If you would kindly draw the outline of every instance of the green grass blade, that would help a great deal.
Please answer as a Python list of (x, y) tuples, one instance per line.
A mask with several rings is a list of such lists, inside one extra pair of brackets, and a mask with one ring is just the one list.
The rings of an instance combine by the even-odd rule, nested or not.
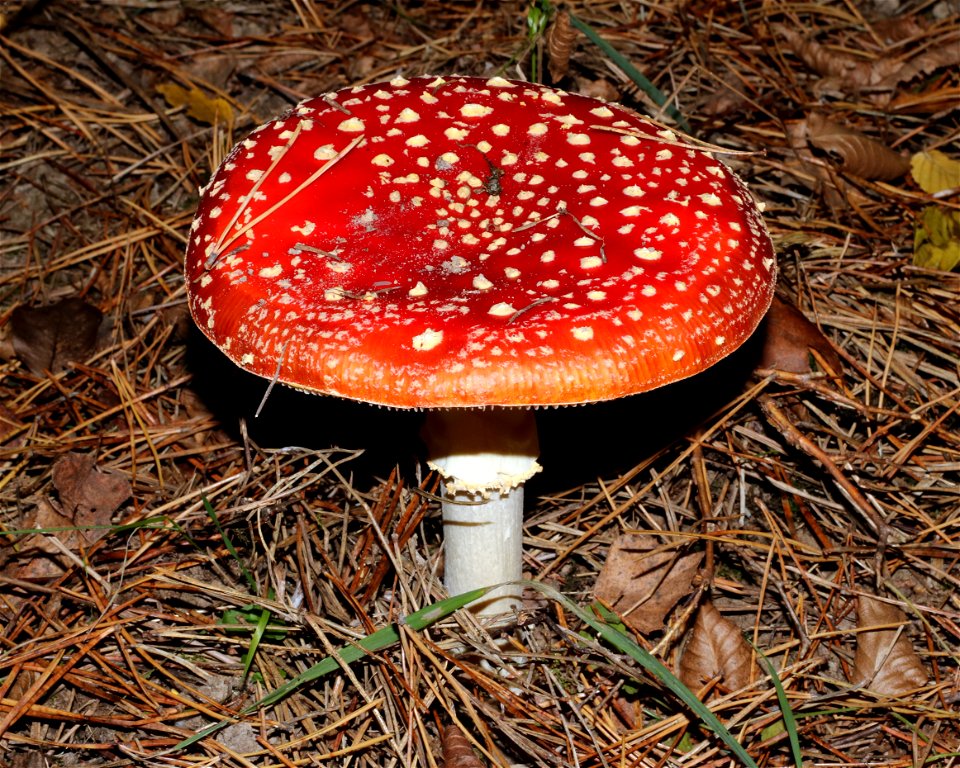
[(271, 612), (266, 609), (262, 609), (256, 625), (254, 628), (248, 648), (243, 660), (243, 678), (242, 685), (245, 686), (249, 676), (255, 656), (260, 645), (271, 618)]
[[(340, 669), (342, 664), (350, 664), (370, 654), (384, 649), (400, 641), (400, 632), (398, 624), (392, 624), (338, 650), (336, 656), (328, 656), (299, 675), (252, 704), (241, 710), (241, 715), (247, 715), (277, 703), (295, 690), (308, 683)], [(483, 588), (447, 598), (423, 608), (407, 616), (399, 622), (419, 631), (452, 614), (457, 610), (482, 597), (493, 588)], [(236, 721), (226, 719), (200, 731), (161, 754), (167, 755), (185, 748), (221, 730)]]
[(714, 732), (741, 761), (749, 768), (759, 768), (744, 748), (711, 711), (670, 670), (627, 635), (599, 619), (590, 611), (582, 608), (551, 587), (537, 582), (523, 582), (524, 585), (537, 590), (549, 598), (559, 603), (595, 630), (601, 637), (618, 650), (628, 655), (685, 704), (699, 719), (704, 725)]
[(796, 768), (802, 768), (802, 760), (796, 719), (787, 698), (785, 690), (773, 664), (759, 650), (755, 649), (762, 663), (771, 679), (775, 689), (784, 725), (788, 735), (791, 750)]
[(666, 113), (687, 133), (691, 132), (690, 126), (674, 105), (669, 105), (667, 97), (624, 56), (587, 24), (570, 13), (570, 23), (581, 32), (595, 45), (599, 48), (657, 105), (666, 109)]
[[(221, 525), (215, 510), (205, 496), (202, 500), (206, 512), (214, 524), (227, 550), (237, 563), (252, 595), (256, 595), (256, 580), (243, 561), (227, 533)], [(260, 613), (257, 623), (251, 636), (250, 643), (243, 658), (243, 685), (245, 685), (262, 638), (271, 618), (271, 612), (264, 608)]]
[(251, 593), (256, 595), (256, 581), (251, 573), (247, 568), (233, 544), (229, 536), (220, 524), (217, 514), (215, 510), (206, 497), (203, 497), (203, 504), (208, 515), (214, 524), (228, 552), (238, 564)]

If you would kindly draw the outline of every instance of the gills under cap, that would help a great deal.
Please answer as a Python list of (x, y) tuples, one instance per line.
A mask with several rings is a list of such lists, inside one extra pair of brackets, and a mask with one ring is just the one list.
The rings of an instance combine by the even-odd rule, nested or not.
[(260, 127), (234, 148), (203, 192), (186, 253), (186, 275), (190, 309), (200, 329), (243, 369), (300, 388), (399, 408), (556, 405), (600, 401), (644, 391), (696, 374), (736, 349), (754, 330), (771, 302), (776, 260), (759, 212), (742, 182), (708, 152), (623, 107), (533, 84), (494, 78), (406, 78), (352, 88), (309, 100)]

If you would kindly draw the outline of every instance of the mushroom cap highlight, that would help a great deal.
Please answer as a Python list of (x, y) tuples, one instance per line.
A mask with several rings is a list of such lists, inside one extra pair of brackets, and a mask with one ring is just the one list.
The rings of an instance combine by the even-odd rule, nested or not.
[(190, 234), (185, 263), (189, 308), (199, 328), (239, 367), (297, 388), (399, 408), (562, 405), (607, 400), (652, 389), (700, 372), (730, 353), (752, 334), (771, 302), (775, 278), (775, 254), (757, 207), (741, 180), (707, 151), (618, 105), (533, 84), (494, 78), (407, 78), (350, 88), (306, 101), (255, 130), (234, 148), (204, 189)]

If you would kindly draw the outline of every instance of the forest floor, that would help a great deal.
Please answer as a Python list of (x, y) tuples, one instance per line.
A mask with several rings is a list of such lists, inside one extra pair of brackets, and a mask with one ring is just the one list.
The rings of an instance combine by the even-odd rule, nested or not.
[[(573, 27), (546, 2), (181, 2), (174, 0), (0, 3), (0, 765), (9, 768), (52, 766), (581, 766), (724, 766), (745, 764), (657, 674), (597, 634), (587, 615), (651, 654), (695, 691), (758, 766), (960, 766), (960, 276), (960, 6), (947, 1), (572, 2)], [(455, 74), (533, 80), (627, 105), (716, 146), (761, 203), (778, 255), (777, 304), (755, 339), (710, 372), (654, 392), (608, 403), (538, 411), (543, 472), (528, 484), (524, 576), (561, 592), (565, 600), (529, 589), (517, 623), (497, 630), (461, 609), (428, 625), (403, 619), (444, 598), (437, 478), (421, 468), (420, 415), (274, 388), (257, 416), (267, 383), (236, 368), (195, 331), (186, 304), (182, 256), (201, 188), (234, 142), (303, 98), (402, 75)]]

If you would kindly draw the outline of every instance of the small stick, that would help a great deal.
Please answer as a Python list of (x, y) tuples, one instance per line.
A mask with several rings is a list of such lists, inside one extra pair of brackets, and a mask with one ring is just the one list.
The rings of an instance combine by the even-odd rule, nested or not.
[(258, 418), (267, 400), (279, 378), (283, 363), (287, 347), (289, 341), (286, 341), (281, 348), (280, 354), (275, 372), (268, 386), (254, 415), (255, 418)]
[(858, 512), (867, 518), (878, 534), (880, 549), (884, 547), (889, 531), (889, 526), (872, 507), (859, 488), (846, 477), (827, 454), (806, 435), (799, 430), (769, 395), (761, 395), (758, 400), (765, 415), (791, 446), (800, 450), (823, 465), (836, 482)]
[[(224, 247), (224, 241), (230, 231), (234, 226), (262, 184), (270, 175), (276, 166), (289, 150), (300, 134), (302, 123), (298, 123), (292, 134), (283, 148), (276, 156), (267, 169), (254, 184), (247, 194), (229, 222), (220, 235), (214, 250), (215, 254), (221, 252)], [(241, 234), (238, 232), (229, 242)]]

